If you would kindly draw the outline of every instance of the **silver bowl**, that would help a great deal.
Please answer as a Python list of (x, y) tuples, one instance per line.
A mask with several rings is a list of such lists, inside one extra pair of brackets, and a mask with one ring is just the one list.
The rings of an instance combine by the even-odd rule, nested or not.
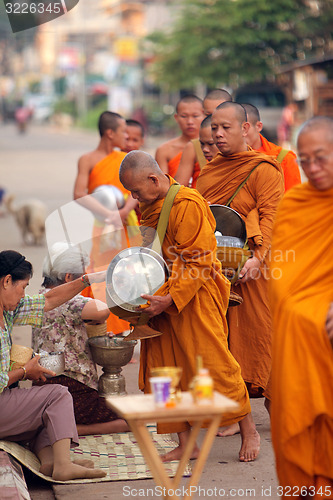
[[(50, 370), (54, 371), (56, 374), (56, 376), (63, 374), (65, 367), (65, 357), (63, 351), (58, 351), (56, 352), (51, 352), (47, 354), (41, 356), (39, 360), (39, 364), (43, 367)], [(45, 378), (52, 378), (52, 375), (45, 374)]]
[[(91, 196), (96, 199), (99, 203), (109, 210), (114, 211), (121, 208), (125, 205), (125, 199), (123, 194), (116, 186), (110, 185), (99, 185), (91, 194)], [(93, 213), (98, 220), (104, 221), (104, 217), (97, 213)]]
[(113, 395), (126, 395), (125, 379), (121, 372), (122, 367), (129, 363), (132, 357), (135, 345), (137, 344), (137, 340), (125, 341), (123, 338), (115, 336), (111, 338), (108, 336), (100, 336), (98, 337), (93, 337), (88, 339), (89, 346), (92, 354), (93, 361), (103, 367), (103, 373), (100, 377), (98, 383), (98, 391), (100, 396), (105, 397)]
[(103, 367), (110, 366), (119, 368), (128, 364), (132, 357), (135, 345), (137, 344), (137, 341), (126, 341), (122, 338), (107, 336), (100, 336), (89, 338), (88, 341), (94, 362)]

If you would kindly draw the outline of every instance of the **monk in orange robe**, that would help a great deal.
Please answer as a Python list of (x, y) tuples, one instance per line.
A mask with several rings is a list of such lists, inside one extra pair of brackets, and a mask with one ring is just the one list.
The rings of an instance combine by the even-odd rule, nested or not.
[(198, 138), (200, 124), (204, 116), (202, 104), (202, 100), (194, 95), (190, 94), (180, 99), (176, 106), (176, 113), (174, 117), (181, 131), (181, 135), (166, 142), (157, 148), (155, 158), (162, 171), (174, 177), (176, 175), (184, 148), (193, 139)]
[(277, 205), (283, 194), (283, 181), (281, 168), (277, 161), (265, 154), (254, 151), (246, 145), (245, 138), (249, 125), (246, 121), (245, 109), (238, 103), (226, 102), (217, 107), (212, 116), (211, 128), (214, 141), (220, 151), (214, 159), (203, 168), (197, 182), (197, 189), (209, 203), (226, 205), (242, 182), (250, 175), (246, 183), (239, 191), (229, 205), (240, 214), (246, 224), (248, 243), (253, 255), (243, 266), (233, 290), (243, 297), (243, 303), (228, 310), (229, 340), (230, 351), (240, 364), (243, 378), (247, 384), (251, 396), (261, 396), (266, 388), (269, 379), (271, 367), (271, 317), (268, 305), (267, 256), (270, 247), (273, 221)]
[(289, 491), (316, 499), (333, 498), (333, 232), (333, 119), (324, 117), (315, 117), (304, 124), (299, 134), (297, 145), (301, 165), (309, 181), (290, 190), (283, 199), (278, 211), (274, 229), (272, 245), (270, 290), (274, 329), (273, 344), (271, 426), (278, 478), (285, 498)]
[[(243, 104), (244, 108), (246, 109), (248, 121), (250, 125), (246, 138), (247, 144), (256, 150), (267, 154), (277, 159), (280, 163), (283, 171), (284, 177), (285, 191), (298, 184), (301, 183), (301, 178), (296, 155), (292, 150), (283, 150), (282, 147), (270, 142), (260, 133), (263, 128), (263, 124), (260, 120), (260, 115), (258, 109), (251, 104)], [(283, 157), (280, 162), (281, 154), (283, 154)]]
[[(164, 333), (160, 336), (142, 341), (141, 346), (139, 385), (144, 392), (150, 392), (149, 381), (150, 369), (159, 366), (181, 366), (183, 370), (180, 386), (183, 391), (188, 389), (189, 384), (196, 372), (196, 356), (200, 354), (203, 359), (203, 365), (208, 368), (214, 380), (215, 389), (239, 403), (238, 412), (223, 415), (220, 425), (227, 425), (234, 422), (240, 422), (242, 441), (239, 457), (241, 461), (250, 461), (255, 459), (259, 451), (259, 436), (255, 429), (246, 388), (240, 372), (240, 367), (229, 351), (226, 318), (230, 286), (228, 281), (221, 272), (221, 266), (216, 257), (215, 221), (207, 204), (197, 191), (182, 186), (176, 196), (171, 211), (165, 237), (162, 246), (162, 254), (170, 269), (170, 277), (162, 287), (153, 295), (141, 295), (151, 303), (145, 311), (152, 319), (152, 326)], [(124, 185), (140, 203), (141, 225), (156, 228), (164, 199), (173, 180), (162, 172), (152, 157), (146, 153), (136, 151), (129, 153), (123, 161), (120, 170), (120, 179)], [(164, 461), (179, 459), (189, 438), (189, 422), (171, 423), (157, 426), (159, 432), (177, 432), (179, 436), (179, 447), (164, 456)], [(199, 451), (196, 446), (191, 457), (196, 458)]]
[[(102, 221), (95, 219), (92, 238), (92, 245), (90, 265), (91, 270), (105, 270), (115, 255), (122, 249), (128, 246), (131, 228), (138, 225), (137, 217), (133, 209), (137, 206), (136, 202), (119, 181), (119, 169), (122, 159), (126, 156), (125, 152), (114, 150), (115, 147), (124, 148), (127, 136), (125, 120), (119, 114), (106, 111), (100, 115), (98, 126), (101, 138), (98, 147), (93, 151), (84, 155), (79, 159), (77, 176), (74, 189), (74, 199), (99, 216)], [(126, 199), (125, 206), (119, 210), (116, 214), (100, 204), (95, 198), (85, 196), (101, 185), (112, 185), (120, 189)], [(129, 324), (110, 313), (107, 323), (108, 331), (117, 334), (129, 329)], [(101, 284), (95, 284), (85, 291), (85, 295), (104, 301), (106, 300), (105, 285)], [(108, 224), (119, 225), (121, 220), (125, 226), (120, 226), (118, 231), (110, 232)]]
[[(178, 183), (195, 188), (196, 186), (196, 182), (201, 170), (207, 162), (201, 151), (200, 139), (194, 139), (185, 146), (175, 177), (169, 171), (169, 173)], [(226, 89), (217, 88), (209, 91), (203, 100), (203, 107), (206, 117), (211, 115), (218, 105), (224, 102), (232, 102), (232, 97)]]

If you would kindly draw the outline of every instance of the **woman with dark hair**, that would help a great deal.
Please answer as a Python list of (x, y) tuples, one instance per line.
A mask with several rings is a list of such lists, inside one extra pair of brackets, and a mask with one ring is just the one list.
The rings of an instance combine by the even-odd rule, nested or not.
[[(89, 297), (77, 295), (51, 311), (44, 313), (42, 324), (32, 328), (32, 347), (34, 351), (41, 352), (64, 351), (66, 369), (63, 374), (49, 379), (45, 382), (34, 382), (33, 385), (60, 384), (68, 388), (73, 400), (75, 418), (79, 435), (100, 434), (129, 431), (128, 424), (109, 408), (108, 408), (104, 397), (98, 395), (98, 375), (89, 346), (85, 321), (92, 321), (96, 323), (102, 323), (106, 321), (110, 313), (106, 303)], [(44, 280), (41, 291), (44, 295), (49, 290), (81, 277), (89, 263), (89, 256), (76, 246), (72, 246), (65, 242), (56, 242), (51, 247), (43, 263), (43, 274)]]
[(103, 470), (90, 468), (91, 464), (86, 461), (70, 462), (70, 446), (78, 445), (78, 436), (74, 417), (72, 397), (64, 386), (56, 385), (22, 389), (18, 388), (10, 389), (10, 385), (20, 380), (46, 380), (45, 374), (55, 376), (54, 372), (42, 367), (39, 363), (39, 356), (35, 356), (22, 367), (10, 370), (11, 331), (14, 325), (41, 325), (44, 312), (53, 309), (82, 291), (89, 283), (105, 281), (105, 272), (89, 274), (49, 291), (44, 295), (25, 296), (25, 291), (33, 272), (31, 263), (17, 251), (7, 250), (0, 252), (0, 427), (0, 438), (29, 444), (30, 449), (35, 452), (41, 463), (40, 472), (62, 481), (79, 478), (93, 478), (106, 476)]

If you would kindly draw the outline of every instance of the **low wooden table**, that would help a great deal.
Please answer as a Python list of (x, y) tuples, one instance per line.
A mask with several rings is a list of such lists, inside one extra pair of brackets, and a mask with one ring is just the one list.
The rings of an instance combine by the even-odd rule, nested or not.
[[(186, 486), (188, 492), (186, 498), (192, 498), (195, 491), (219, 426), (222, 413), (236, 410), (239, 404), (214, 391), (214, 399), (212, 404), (200, 405), (194, 404), (192, 396), (189, 392), (183, 392), (181, 400), (174, 408), (156, 408), (152, 394), (146, 394), (110, 397), (106, 398), (107, 404), (122, 417), (127, 421), (140, 447), (142, 453), (151, 471), (157, 485), (162, 487), (167, 492), (172, 493), (163, 496), (170, 499), (181, 498), (174, 493), (179, 484), (204, 421), (209, 422), (199, 456), (195, 463), (192, 474)], [(174, 479), (168, 476), (148, 430), (146, 424), (152, 422), (181, 422), (188, 421), (194, 422), (186, 448), (180, 461)]]

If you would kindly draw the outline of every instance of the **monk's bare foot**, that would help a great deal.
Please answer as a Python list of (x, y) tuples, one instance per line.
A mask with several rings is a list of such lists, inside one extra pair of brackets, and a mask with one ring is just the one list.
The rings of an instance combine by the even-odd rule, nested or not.
[[(176, 448), (165, 454), (160, 456), (162, 461), (163, 462), (167, 462), (175, 460), (180, 460), (182, 456), (184, 451), (183, 447), (178, 446)], [(200, 450), (196, 445), (190, 456), (190, 460), (197, 459), (199, 455), (200, 451)]]
[(85, 467), (69, 462), (69, 463), (58, 465), (54, 465), (52, 476), (53, 479), (59, 481), (65, 481), (75, 479), (85, 479), (100, 478), (105, 477), (106, 474), (107, 473), (100, 469), (94, 469)]
[(260, 449), (260, 438), (259, 433), (255, 430), (251, 431), (251, 433), (248, 433), (244, 436), (242, 436), (242, 445), (239, 454), (239, 460), (242, 462), (247, 462), (254, 461), (257, 457), (259, 453)]
[(233, 436), (234, 435), (240, 433), (240, 428), (238, 422), (227, 427), (225, 430), (217, 432), (216, 436), (221, 437)]
[(46, 476), (52, 476), (53, 470), (53, 462), (49, 462), (51, 463), (46, 463), (42, 464), (39, 470), (40, 473), (45, 475)]

